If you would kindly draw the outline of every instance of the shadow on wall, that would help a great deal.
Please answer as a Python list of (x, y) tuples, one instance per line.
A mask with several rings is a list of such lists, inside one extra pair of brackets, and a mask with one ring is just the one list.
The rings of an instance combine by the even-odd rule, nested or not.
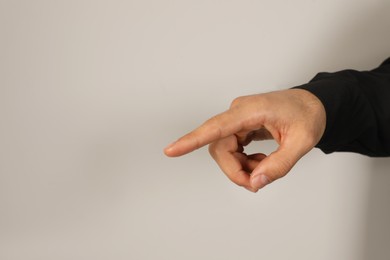
[(373, 159), (369, 182), (365, 221), (365, 228), (363, 243), (364, 241), (362, 259), (371, 259), (375, 260), (390, 259), (390, 158), (382, 158), (380, 159)]

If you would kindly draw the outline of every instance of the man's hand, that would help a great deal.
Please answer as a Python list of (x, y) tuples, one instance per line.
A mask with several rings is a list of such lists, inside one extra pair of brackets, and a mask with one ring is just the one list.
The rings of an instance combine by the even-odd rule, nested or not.
[[(251, 191), (256, 192), (261, 188), (277, 179), (286, 175), (300, 158), (310, 151), (319, 141), (325, 131), (326, 119), (325, 110), (320, 100), (308, 91), (299, 89), (291, 89), (269, 93), (240, 97), (232, 102), (230, 109), (209, 119), (198, 128), (182, 137), (163, 150), (167, 156), (174, 157), (181, 156), (210, 143), (209, 150), (210, 154), (231, 181)], [(267, 156), (260, 153), (250, 155), (244, 154), (244, 147), (252, 141), (273, 139), (279, 144), (278, 149)]]

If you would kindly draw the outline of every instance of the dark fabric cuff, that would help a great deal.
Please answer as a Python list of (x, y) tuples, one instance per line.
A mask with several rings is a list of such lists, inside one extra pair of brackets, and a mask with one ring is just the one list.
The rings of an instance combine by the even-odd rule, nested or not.
[(338, 151), (346, 151), (355, 152), (371, 156), (390, 156), (390, 120), (390, 58), (383, 62), (381, 66), (371, 71), (365, 71), (345, 70), (332, 73), (318, 73), (309, 83), (294, 87), (295, 88), (307, 90), (316, 96), (322, 103), (326, 112), (326, 129), (320, 141), (316, 146), (326, 153)]
[(319, 73), (308, 83), (294, 88), (307, 90), (316, 96), (322, 103), (326, 112), (326, 128), (322, 137), (316, 147), (327, 153), (344, 150), (355, 150), (354, 146), (354, 139), (363, 133), (362, 124), (368, 122), (360, 122), (371, 116), (366, 113), (370, 110), (365, 107), (367, 103), (362, 101), (362, 97), (360, 89), (356, 87), (359, 84), (354, 76), (357, 71), (347, 70), (336, 73)]

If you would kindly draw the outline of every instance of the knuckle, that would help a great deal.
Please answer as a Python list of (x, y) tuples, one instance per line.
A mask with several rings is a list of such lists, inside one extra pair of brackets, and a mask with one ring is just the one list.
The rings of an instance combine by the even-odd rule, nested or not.
[(214, 116), (208, 119), (200, 126), (200, 130), (203, 131), (210, 131), (210, 129), (214, 129), (216, 126), (218, 122), (216, 121), (218, 121), (217, 116)]
[(282, 159), (284, 160), (279, 160), (274, 163), (276, 163), (273, 171), (271, 172), (269, 172), (269, 177), (271, 182), (283, 177), (290, 171), (293, 166), (293, 163), (286, 159)]
[(213, 117), (212, 117), (205, 122), (203, 126), (203, 130), (207, 132), (208, 135), (212, 135), (217, 137), (217, 139), (221, 138), (223, 132), (221, 124), (221, 120), (219, 116), (215, 116)]
[(231, 182), (235, 183), (236, 185), (241, 186), (241, 187), (246, 186), (247, 183), (245, 181), (240, 175), (240, 173), (233, 174), (229, 174), (225, 173), (225, 174)]
[(235, 177), (232, 181), (237, 185), (241, 187), (245, 187), (248, 186), (248, 181), (244, 178), (242, 176), (238, 175), (239, 176), (235, 176)]
[(244, 101), (242, 100), (246, 98), (242, 96), (238, 97), (236, 97), (231, 103), (230, 108), (233, 108), (238, 106), (243, 102)]
[(203, 126), (206, 127), (206, 126), (210, 127), (214, 127), (218, 125), (218, 116), (214, 116), (208, 119), (208, 120), (204, 122)]
[(221, 163), (221, 158), (224, 153), (226, 153), (226, 150), (223, 145), (223, 141), (222, 143), (221, 140), (218, 140), (214, 142), (209, 144), (208, 149), (209, 153), (215, 161), (219, 164)]
[(279, 161), (279, 165), (278, 169), (276, 173), (276, 177), (279, 178), (284, 176), (289, 172), (292, 167), (292, 163), (289, 160), (285, 159)]
[(195, 150), (200, 148), (201, 146), (201, 142), (199, 138), (199, 136), (197, 132), (194, 131), (190, 133), (187, 136), (188, 139), (190, 139), (193, 145), (193, 147)]

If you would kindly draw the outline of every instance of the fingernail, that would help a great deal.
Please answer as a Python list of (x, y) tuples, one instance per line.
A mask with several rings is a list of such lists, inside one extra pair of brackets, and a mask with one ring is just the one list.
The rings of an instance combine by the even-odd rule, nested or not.
[(176, 141), (170, 144), (166, 147), (164, 149), (165, 151), (169, 151), (176, 143), (178, 141)]
[(270, 182), (270, 181), (267, 176), (263, 174), (259, 174), (259, 175), (253, 177), (251, 181), (251, 186), (255, 189), (260, 189), (269, 184)]

